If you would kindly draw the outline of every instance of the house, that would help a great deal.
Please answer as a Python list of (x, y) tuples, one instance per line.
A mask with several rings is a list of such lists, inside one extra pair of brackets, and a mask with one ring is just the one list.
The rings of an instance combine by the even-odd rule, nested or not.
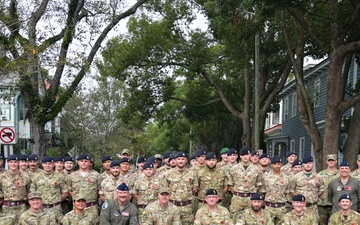
[[(281, 155), (285, 161), (287, 151), (293, 150), (297, 153), (299, 158), (302, 159), (304, 155), (309, 154), (314, 155), (312, 142), (301, 122), (299, 118), (295, 80), (290, 80), (284, 87), (280, 94), (281, 98), (280, 108), (279, 112), (274, 113), (270, 113), (268, 120), (267, 127), (265, 127), (265, 133), (268, 152), (272, 155)], [(326, 109), (327, 91), (327, 80), (329, 64), (329, 60), (327, 59), (316, 65), (304, 68), (304, 80), (306, 88), (313, 102), (315, 120), (321, 135), (324, 135), (324, 126)], [(348, 85), (353, 88), (355, 88), (355, 86), (360, 77), (360, 68), (354, 58), (349, 72)], [(353, 109), (346, 112), (343, 116), (345, 118), (352, 115)], [(346, 134), (344, 131), (341, 135), (341, 140), (343, 144), (346, 139)], [(279, 123), (277, 124), (270, 121), (274, 116), (274, 114), (280, 118), (272, 120)]]

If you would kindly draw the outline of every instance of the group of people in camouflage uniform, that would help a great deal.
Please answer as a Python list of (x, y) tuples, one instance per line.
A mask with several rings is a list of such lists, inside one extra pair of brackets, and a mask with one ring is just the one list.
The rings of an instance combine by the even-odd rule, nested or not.
[(314, 162), (312, 157), (308, 155), (299, 160), (293, 151), (287, 152), (287, 164), (283, 165), (282, 158), (278, 156), (271, 157), (267, 154), (260, 155), (257, 151), (251, 153), (249, 148), (245, 147), (239, 150), (224, 148), (220, 151), (221, 159), (219, 163), (215, 153), (199, 150), (189, 158), (184, 152), (173, 153), (168, 151), (161, 155), (157, 154), (148, 158), (141, 156), (137, 158), (135, 167), (132, 162), (130, 150), (122, 150), (119, 160), (109, 156), (102, 156), (103, 173), (99, 173), (92, 169), (92, 158), (87, 154), (80, 154), (76, 159), (79, 169), (73, 172), (74, 160), (70, 157), (53, 157), (46, 156), (40, 160), (43, 170), (39, 169), (39, 158), (35, 155), (10, 155), (7, 159), (8, 171), (2, 169), (3, 159), (0, 154), (0, 189), (2, 210), (0, 214), (0, 224), (42, 224), (87, 225), (134, 224), (154, 225), (221, 224), (237, 225), (254, 224), (309, 224), (313, 225), (322, 224), (360, 224), (360, 216), (357, 212), (360, 194), (360, 170), (351, 171), (348, 163), (344, 160), (337, 169), (337, 155), (326, 155), (327, 168), (319, 173), (313, 171)]

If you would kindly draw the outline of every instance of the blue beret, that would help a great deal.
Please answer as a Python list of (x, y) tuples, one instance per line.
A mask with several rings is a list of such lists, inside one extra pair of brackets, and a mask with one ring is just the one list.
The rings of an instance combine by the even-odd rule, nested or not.
[(154, 168), (154, 164), (150, 162), (146, 162), (143, 166), (143, 169), (150, 168)]
[(299, 194), (295, 196), (294, 196), (292, 200), (295, 201), (301, 202), (305, 202), (306, 200), (305, 196), (304, 196), (300, 194)]
[(217, 191), (214, 189), (208, 189), (205, 194), (206, 196), (211, 195), (218, 195)]
[(271, 163), (271, 164), (280, 163), (278, 162), (282, 163), (282, 158), (279, 156), (274, 156), (273, 158), (272, 156)]
[(216, 154), (213, 152), (208, 152), (206, 155), (206, 160), (209, 160), (214, 158), (215, 160), (216, 158)]
[(177, 153), (176, 152), (175, 158), (182, 157), (186, 157), (187, 159), (187, 155), (183, 152), (181, 151)]
[(36, 154), (31, 154), (28, 156), (28, 160), (31, 161), (31, 160), (38, 161), (39, 158), (38, 157)]
[(64, 162), (70, 161), (73, 162), (73, 160), (71, 156), (67, 156), (64, 158)]
[(145, 160), (147, 160), (145, 156), (141, 156), (137, 159), (137, 163), (142, 163), (147, 161)]
[(117, 188), (118, 190), (123, 191), (129, 191), (129, 190), (128, 186), (124, 183), (120, 184)]
[(262, 195), (261, 195), (257, 193), (255, 194), (253, 194), (250, 199), (253, 200), (264, 200)]
[(125, 162), (130, 163), (131, 163), (130, 158), (124, 157), (120, 160), (120, 164)]
[(26, 155), (19, 155), (18, 158), (19, 161), (28, 161), (28, 156)]
[(190, 160), (191, 161), (192, 160), (196, 160), (196, 154), (192, 154), (194, 155), (191, 155)]
[(240, 155), (246, 155), (250, 154), (250, 148), (246, 146), (240, 149)]
[(54, 162), (64, 162), (65, 157), (63, 156), (57, 156), (54, 158)]
[(18, 156), (15, 154), (13, 154), (7, 157), (7, 162), (12, 161), (10, 160), (14, 160), (18, 161)]
[(77, 159), (78, 160), (91, 160), (90, 156), (87, 154), (80, 154)]
[(42, 158), (41, 162), (44, 163), (49, 162), (53, 162), (53, 158), (49, 156), (46, 156)]
[(119, 160), (115, 160), (110, 163), (110, 167), (120, 166), (120, 161)]
[(174, 159), (175, 159), (175, 154), (171, 154), (169, 157), (169, 162)]
[(259, 152), (257, 151), (255, 151), (251, 153), (252, 156), (256, 156), (255, 155), (259, 156)]
[(347, 199), (351, 201), (352, 201), (351, 196), (348, 194), (342, 194), (339, 198), (339, 202), (343, 199)]
[(169, 158), (169, 157), (171, 153), (171, 151), (167, 151), (163, 154), (163, 158), (164, 160), (168, 158)]
[(294, 167), (298, 165), (302, 165), (302, 161), (298, 159), (297, 159), (293, 162), (292, 167)]
[(111, 160), (112, 161), (113, 160), (112, 156), (103, 156), (102, 159), (102, 163), (107, 162), (105, 161)]
[(347, 161), (343, 160), (340, 164), (339, 168), (340, 167), (345, 166), (350, 167), (350, 165)]
[(305, 155), (307, 156), (304, 156), (302, 161), (303, 165), (305, 163), (313, 162), (313, 157), (310, 155)]
[(206, 154), (205, 150), (201, 149), (196, 152), (196, 157), (199, 157), (203, 155), (207, 155)]
[(263, 153), (260, 157), (260, 159), (265, 158), (269, 158), (270, 160), (270, 155), (266, 153)]
[(288, 157), (294, 154), (296, 155), (295, 151), (291, 150), (287, 152), (286, 157)]
[(233, 154), (236, 154), (237, 156), (237, 150), (233, 148), (231, 149), (229, 149), (227, 153), (228, 157), (229, 156)]

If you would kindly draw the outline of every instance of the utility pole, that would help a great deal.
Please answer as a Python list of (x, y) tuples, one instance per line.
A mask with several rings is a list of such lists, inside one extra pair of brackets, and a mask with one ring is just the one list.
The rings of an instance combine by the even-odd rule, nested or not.
[[(256, 150), (260, 148), (260, 133), (259, 135), (260, 127), (259, 120), (260, 108), (259, 89), (260, 69), (259, 70), (260, 65), (259, 48), (260, 42), (259, 31), (257, 31), (255, 37), (255, 70), (254, 89), (255, 105), (254, 126), (254, 150)], [(255, 21), (257, 24), (258, 20), (257, 22), (256, 8), (255, 10)]]

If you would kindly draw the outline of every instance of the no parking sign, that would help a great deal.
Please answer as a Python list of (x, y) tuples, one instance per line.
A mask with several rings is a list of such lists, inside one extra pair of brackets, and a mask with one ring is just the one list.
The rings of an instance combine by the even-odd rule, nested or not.
[(5, 127), (0, 130), (0, 143), (3, 144), (15, 144), (16, 142), (16, 134), (13, 128), (7, 127)]

